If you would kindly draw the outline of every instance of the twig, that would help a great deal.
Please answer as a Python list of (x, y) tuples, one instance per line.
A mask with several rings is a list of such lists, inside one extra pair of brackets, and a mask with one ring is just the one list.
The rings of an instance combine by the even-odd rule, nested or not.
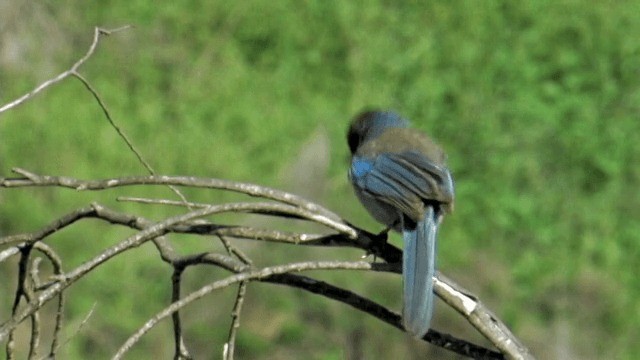
[[(105, 103), (93, 87), (81, 74), (76, 71), (70, 74), (77, 78), (87, 89), (92, 95), (98, 103), (110, 125), (113, 127), (116, 132), (125, 143), (130, 150), (136, 157), (139, 163), (141, 163), (151, 176), (157, 174), (148, 161), (146, 161), (140, 152), (129, 138), (115, 122), (110, 113)], [(187, 200), (181, 192), (173, 185), (168, 186), (185, 204)]]
[(238, 286), (238, 290), (235, 301), (233, 310), (231, 311), (232, 321), (229, 331), (228, 339), (223, 348), (223, 360), (233, 360), (235, 353), (235, 342), (238, 329), (240, 325), (240, 316), (244, 302), (244, 299), (248, 282), (249, 281), (241, 281)]
[(230, 242), (226, 237), (219, 235), (218, 237), (224, 246), (228, 254), (234, 255), (236, 257), (245, 265), (249, 266), (253, 264), (252, 260), (243, 252), (237, 248), (233, 246)]
[[(15, 316), (19, 309), (20, 302), (23, 297), (29, 301), (28, 296), (28, 285), (27, 283), (28, 267), (32, 246), (31, 244), (24, 244), (20, 248), (20, 258), (18, 268), (18, 280), (14, 297), (14, 300), (12, 308), (12, 316)], [(8, 340), (6, 346), (6, 351), (7, 359), (9, 360), (14, 358), (15, 344), (15, 328), (13, 328), (8, 330)], [(40, 309), (36, 309), (27, 316), (32, 316)]]
[[(39, 312), (35, 312), (31, 317), (31, 337), (30, 341), (28, 359), (34, 359), (38, 354), (38, 349), (40, 345), (40, 317)], [(41, 261), (41, 258), (36, 258), (32, 261), (31, 268), (29, 275), (32, 285), (27, 287), (25, 290), (25, 299), (30, 302), (34, 295), (32, 289), (38, 286), (39, 282), (38, 276), (39, 270), (39, 265)]]
[[(105, 115), (110, 124), (116, 131), (140, 162), (151, 175), (155, 175), (155, 172), (151, 166), (137, 149), (133, 143), (115, 122), (110, 114), (105, 103), (93, 87), (78, 71), (81, 66), (94, 54), (101, 36), (102, 35), (107, 36), (117, 32), (129, 29), (131, 25), (127, 25), (111, 30), (95, 27), (93, 40), (86, 54), (75, 63), (74, 63), (70, 69), (44, 82), (28, 93), (15, 100), (0, 107), (0, 114), (19, 105), (28, 100), (47, 88), (65, 79), (70, 76), (73, 76), (79, 80), (95, 98)], [(169, 185), (170, 189), (185, 202), (188, 201), (179, 190), (173, 186)]]
[[(59, 346), (59, 341), (64, 319), (64, 305), (65, 301), (64, 292), (60, 292), (58, 295), (58, 301), (53, 336), (48, 358), (54, 359)], [(61, 276), (63, 272), (62, 267), (62, 261), (55, 251), (43, 242), (36, 242), (33, 247), (38, 250), (46, 256), (50, 261), (52, 263), (54, 275)], [(36, 283), (36, 289), (40, 288)]]
[[(248, 285), (248, 281), (243, 281), (239, 283), (233, 310), (231, 311), (232, 320), (229, 331), (227, 341), (224, 345), (223, 350), (223, 360), (233, 360), (235, 355), (235, 343), (237, 334), (240, 324), (240, 317), (242, 310), (247, 287)], [(248, 266), (252, 265), (250, 258), (238, 249), (232, 246), (230, 242), (224, 236), (218, 236), (224, 245), (228, 253), (234, 255), (244, 264)]]
[[(45, 238), (46, 237), (67, 226), (84, 217), (90, 216), (90, 214), (95, 214), (95, 209), (91, 205), (83, 208), (73, 211), (55, 220), (36, 232), (12, 235), (4, 237), (0, 237), (0, 245), (22, 242), (29, 243), (34, 243)], [(4, 259), (0, 256), (0, 262)]]
[[(329, 228), (348, 235), (352, 233), (352, 228), (341, 221), (337, 221), (333, 219), (302, 208), (286, 204), (265, 202), (252, 202), (250, 203), (235, 203), (238, 205), (231, 211), (238, 212), (243, 212), (267, 215), (283, 217), (288, 217), (312, 221), (325, 226)], [(118, 201), (129, 201), (148, 204), (157, 204), (177, 206), (186, 206), (190, 208), (203, 208), (211, 206), (212, 204), (189, 202), (186, 203), (182, 202), (163, 199), (153, 199), (130, 197), (118, 197)]]
[[(175, 311), (172, 316), (174, 335), (175, 352), (174, 359), (193, 359), (187, 348), (182, 335), (182, 329), (179, 311)], [(181, 276), (185, 268), (184, 266), (175, 266), (171, 279), (172, 279), (172, 297), (171, 299), (172, 303), (180, 300), (181, 290)]]
[[(2, 251), (0, 251), (0, 263), (6, 260), (12, 256), (18, 254), (20, 251), (20, 245), (16, 246), (13, 246), (6, 249)], [(0, 240), (0, 245), (2, 245), (2, 243)]]
[(0, 107), (0, 114), (19, 105), (32, 98), (36, 95), (50, 86), (55, 84), (63, 80), (72, 75), (77, 74), (77, 70), (92, 56), (96, 49), (101, 35), (109, 35), (130, 28), (130, 26), (128, 25), (118, 28), (109, 30), (96, 27), (94, 30), (93, 40), (86, 54), (75, 63), (72, 66), (69, 70), (65, 71), (57, 76), (42, 83), (28, 93), (15, 100)]
[[(66, 346), (73, 338), (79, 334), (83, 327), (86, 325), (93, 314), (98, 303), (94, 302), (91, 308), (87, 314), (82, 320), (75, 331), (60, 345), (54, 350), (56, 351), (60, 348)], [(50, 356), (46, 358), (47, 360), (55, 358)]]

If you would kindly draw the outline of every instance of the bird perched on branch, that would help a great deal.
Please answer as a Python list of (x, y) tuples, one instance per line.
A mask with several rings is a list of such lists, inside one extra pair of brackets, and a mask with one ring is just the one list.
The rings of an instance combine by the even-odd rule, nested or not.
[(409, 127), (409, 122), (393, 112), (366, 111), (356, 117), (351, 123), (347, 138), (352, 156), (349, 177), (358, 198), (373, 217), (382, 224), (403, 234), (403, 323), (406, 330), (416, 337), (422, 338), (429, 330), (433, 309), (433, 277), (435, 273), (436, 243), (437, 230), (444, 214), (452, 211), (454, 196), (453, 180), (447, 167), (445, 153), (427, 136)]

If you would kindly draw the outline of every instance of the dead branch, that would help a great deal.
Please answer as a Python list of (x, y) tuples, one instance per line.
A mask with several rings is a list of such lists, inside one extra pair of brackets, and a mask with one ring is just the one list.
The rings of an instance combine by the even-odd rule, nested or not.
[(94, 53), (98, 45), (101, 36), (107, 36), (120, 31), (130, 28), (128, 25), (119, 28), (108, 30), (110, 29), (104, 29), (97, 27), (94, 30), (93, 40), (86, 54), (75, 63), (67, 70), (61, 73), (55, 77), (46, 81), (39, 85), (28, 93), (0, 107), (0, 114), (17, 106), (29, 100), (47, 88), (65, 79), (70, 76), (79, 76), (78, 70)]
[[(65, 215), (36, 232), (13, 235), (0, 239), (0, 244), (12, 244), (21, 241), (16, 247), (20, 248), (32, 244), (37, 244), (48, 235), (83, 218), (98, 218), (110, 223), (122, 225), (141, 230), (138, 233), (102, 253), (86, 264), (67, 273), (55, 281), (41, 286), (42, 294), (21, 313), (0, 327), (0, 338), (4, 335), (9, 327), (13, 328), (25, 318), (29, 316), (54, 295), (60, 293), (74, 281), (85, 275), (93, 268), (121, 252), (139, 245), (148, 240), (153, 240), (160, 252), (162, 258), (177, 268), (200, 264), (207, 264), (221, 267), (238, 274), (245, 274), (251, 266), (221, 254), (209, 253), (195, 254), (179, 257), (161, 235), (174, 232), (202, 234), (203, 222), (194, 223), (194, 218), (224, 211), (247, 211), (247, 205), (209, 206), (184, 215), (165, 220), (159, 225), (141, 217), (124, 214), (108, 209), (98, 204), (93, 204)], [(443, 276), (439, 274), (435, 287), (436, 294), (463, 315), (500, 349), (507, 358), (517, 358), (528, 359), (526, 350), (509, 331), (472, 296), (466, 291), (449, 280), (442, 281)], [(330, 285), (310, 279), (301, 282), (290, 274), (276, 272), (269, 276), (258, 276), (258, 280), (296, 286), (351, 305), (401, 329), (400, 316), (351, 293), (328, 290)], [(431, 330), (425, 337), (427, 341), (467, 355), (478, 356), (482, 353), (484, 358), (501, 358), (496, 353)], [(349, 239), (346, 234), (327, 235), (334, 240), (324, 242), (324, 246), (349, 246), (371, 251), (367, 246), (377, 245), (377, 240), (372, 240), (371, 235), (361, 230), (352, 228), (359, 236), (354, 240)], [(395, 261), (387, 264), (368, 264), (366, 269), (400, 272), (399, 262)], [(398, 259), (399, 250), (386, 243), (386, 248), (395, 251), (377, 251), (382, 260)], [(219, 288), (220, 282), (212, 288), (196, 298), (203, 296), (209, 292)], [(6, 250), (2, 253), (17, 254), (21, 250)], [(242, 277), (238, 277), (230, 283), (248, 281)], [(240, 235), (259, 240), (258, 236), (242, 234)], [(166, 309), (176, 311), (186, 304)], [(206, 223), (205, 227), (216, 228), (216, 224)], [(321, 245), (317, 240), (312, 240), (313, 245)], [(246, 228), (248, 234), (254, 229)], [(316, 284), (310, 287), (302, 284)], [(177, 303), (174, 297), (173, 304)]]

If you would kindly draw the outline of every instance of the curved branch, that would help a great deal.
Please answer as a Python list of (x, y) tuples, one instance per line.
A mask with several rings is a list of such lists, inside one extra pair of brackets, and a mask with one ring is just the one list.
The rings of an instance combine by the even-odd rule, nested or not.
[(325, 270), (334, 269), (357, 270), (372, 270), (376, 267), (370, 263), (362, 261), (358, 262), (310, 262), (298, 263), (269, 267), (257, 270), (236, 274), (209, 284), (191, 293), (180, 300), (171, 304), (167, 307), (155, 315), (133, 334), (127, 340), (119, 349), (113, 359), (121, 359), (126, 352), (145, 334), (160, 321), (194, 301), (218, 289), (243, 281), (263, 279), (276, 274), (309, 270)]
[(90, 260), (66, 274), (56, 282), (45, 290), (25, 307), (20, 313), (16, 314), (8, 321), (0, 326), (0, 341), (3, 341), (6, 336), (21, 322), (27, 317), (32, 315), (36, 311), (45, 303), (92, 270), (120, 253), (141, 245), (145, 242), (153, 238), (163, 235), (169, 231), (168, 228), (177, 223), (188, 221), (195, 218), (209, 215), (217, 211), (221, 211), (219, 207), (211, 207), (190, 212), (184, 215), (175, 216), (154, 224), (139, 232), (119, 243), (109, 248)]
[[(63, 187), (78, 190), (91, 190), (95, 191), (134, 185), (170, 185), (217, 189), (243, 193), (250, 196), (266, 198), (297, 206), (310, 211), (318, 213), (338, 221), (342, 221), (338, 215), (323, 207), (294, 194), (271, 188), (249, 183), (237, 182), (219, 179), (192, 177), (151, 175), (95, 180), (84, 180), (68, 177), (38, 175), (22, 169), (14, 168), (13, 171), (24, 176), (20, 178), (0, 178), (0, 187), (53, 186)], [(351, 234), (355, 239), (355, 232)]]
[[(194, 254), (178, 257), (168, 243), (159, 237), (169, 232), (177, 232), (220, 235), (225, 232), (243, 237), (259, 239), (260, 229), (221, 226), (194, 219), (198, 217), (235, 209), (245, 209), (248, 205), (228, 204), (207, 207), (185, 215), (168, 219), (160, 223), (154, 223), (141, 217), (119, 213), (94, 203), (90, 206), (79, 209), (66, 215), (33, 233), (14, 235), (0, 239), (0, 245), (20, 241), (20, 245), (7, 249), (1, 253), (5, 258), (18, 253), (22, 247), (31, 246), (56, 231), (84, 217), (91, 217), (141, 230), (140, 232), (106, 251), (86, 264), (70, 272), (59, 281), (41, 286), (46, 291), (28, 305), (21, 313), (0, 327), (0, 339), (18, 323), (35, 312), (40, 306), (93, 268), (118, 253), (139, 245), (148, 240), (153, 240), (164, 259), (174, 266), (182, 267), (198, 264), (212, 264), (237, 273), (249, 270), (248, 266), (228, 256), (211, 253)], [(435, 293), (461, 314), (488, 339), (509, 358), (518, 359), (532, 359), (531, 354), (496, 317), (487, 310), (474, 296), (439, 273), (434, 286)], [(390, 264), (369, 264), (373, 269), (400, 273), (400, 250), (385, 242), (379, 237), (353, 227), (358, 236), (354, 241), (342, 234), (337, 234), (315, 237), (307, 242), (291, 241), (293, 243), (322, 246), (349, 246), (363, 249), (375, 253)], [(322, 295), (351, 305), (401, 329), (398, 315), (376, 307), (362, 307), (357, 304), (368, 304), (350, 294), (346, 299), (331, 295), (330, 291)], [(425, 336), (425, 340), (450, 348), (455, 341), (464, 343), (463, 347), (468, 347), (469, 343), (431, 331)], [(316, 280), (305, 279), (304, 281), (291, 281), (290, 285), (303, 288), (303, 283)], [(284, 280), (274, 275), (260, 280), (270, 282), (279, 282)], [(490, 351), (479, 347), (474, 357), (483, 351)], [(233, 234), (238, 228), (242, 231)]]
[[(249, 202), (247, 203), (234, 203), (238, 206), (228, 211), (239, 212), (243, 212), (256, 214), (276, 216), (288, 218), (293, 218), (311, 221), (327, 227), (349, 236), (354, 234), (353, 228), (341, 221), (337, 221), (324, 215), (302, 208), (286, 204), (267, 202)], [(116, 200), (123, 201), (128, 201), (149, 204), (155, 204), (176, 206), (192, 208), (203, 208), (215, 205), (212, 204), (191, 202), (177, 201), (162, 199), (153, 199), (129, 197), (120, 197)]]

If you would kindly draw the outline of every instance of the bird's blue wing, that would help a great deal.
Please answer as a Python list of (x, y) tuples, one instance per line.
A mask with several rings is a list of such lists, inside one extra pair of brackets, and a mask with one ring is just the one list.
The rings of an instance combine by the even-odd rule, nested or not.
[(453, 200), (453, 184), (449, 172), (445, 167), (438, 165), (416, 152), (405, 152), (400, 154), (390, 153), (384, 153), (372, 159), (364, 157), (353, 156), (350, 174), (352, 182), (366, 193), (381, 201), (393, 206), (416, 222), (421, 220), (424, 203), (430, 201), (448, 203)]

